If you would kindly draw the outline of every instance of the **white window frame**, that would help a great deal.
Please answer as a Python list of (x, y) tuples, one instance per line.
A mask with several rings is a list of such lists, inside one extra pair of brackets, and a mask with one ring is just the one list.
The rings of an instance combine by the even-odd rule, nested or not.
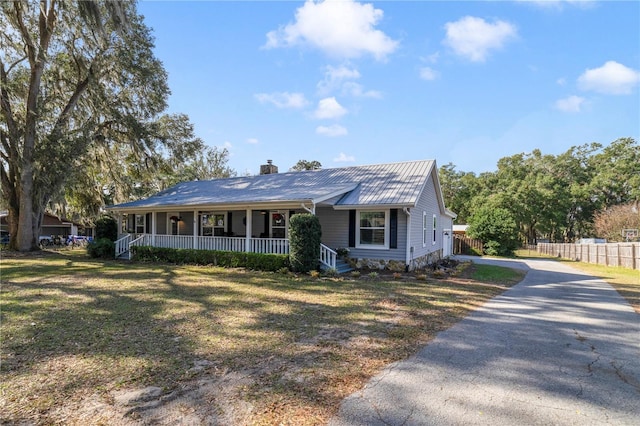
[(429, 226), (428, 216), (426, 211), (423, 211), (423, 247), (426, 247), (427, 245), (428, 240), (429, 236)]
[[(389, 249), (390, 235), (390, 212), (388, 209), (384, 209), (380, 210), (376, 209), (377, 210), (356, 210), (356, 248), (366, 249), (381, 250)], [(380, 245), (374, 244), (361, 244), (360, 233), (361, 229), (360, 225), (361, 221), (361, 213), (379, 213), (377, 212), (383, 213), (385, 217), (384, 234), (384, 244)]]
[[(273, 229), (284, 230), (284, 238), (288, 238), (288, 211), (269, 211), (269, 236), (273, 236)], [(281, 215), (283, 221), (283, 225), (278, 225), (274, 224), (274, 215), (278, 214)], [(272, 237), (275, 238), (280, 238), (282, 237)]]
[[(134, 234), (139, 235), (146, 234), (146, 214), (135, 214), (134, 217)], [(140, 225), (138, 223), (138, 218), (142, 218), (142, 224)], [(140, 234), (138, 231), (138, 227), (141, 226), (142, 227), (142, 231)]]
[[(204, 236), (204, 228), (211, 228), (211, 236), (216, 236), (215, 229), (222, 229), (223, 236), (227, 231), (227, 225), (228, 221), (226, 212), (214, 211), (206, 211), (204, 212), (200, 212), (200, 236)], [(210, 226), (205, 226), (203, 220), (203, 216), (213, 216), (214, 218), (217, 216), (223, 216), (223, 224), (219, 225), (215, 222)]]
[(437, 215), (435, 214), (433, 214), (433, 236), (432, 245), (435, 245), (437, 241)]

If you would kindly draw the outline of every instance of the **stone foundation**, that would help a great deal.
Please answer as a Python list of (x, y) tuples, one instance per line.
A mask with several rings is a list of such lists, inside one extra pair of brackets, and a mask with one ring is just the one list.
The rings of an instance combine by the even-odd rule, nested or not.
[[(379, 259), (349, 259), (348, 261), (351, 267), (358, 269), (389, 270), (395, 272), (404, 272), (407, 266), (404, 261)], [(409, 270), (417, 270), (424, 269), (430, 265), (435, 263), (442, 259), (442, 250), (439, 250), (412, 260)]]

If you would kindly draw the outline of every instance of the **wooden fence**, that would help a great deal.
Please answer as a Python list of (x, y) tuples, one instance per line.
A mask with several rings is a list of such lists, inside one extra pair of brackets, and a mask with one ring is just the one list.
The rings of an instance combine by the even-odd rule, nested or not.
[(453, 251), (454, 254), (468, 254), (466, 255), (482, 254), (483, 250), (483, 245), (482, 241), (468, 237), (464, 235), (454, 234), (454, 238), (453, 240), (454, 244)]
[(596, 244), (571, 244), (549, 243), (539, 243), (537, 246), (538, 253), (570, 259), (579, 261), (609, 266), (618, 266), (627, 268), (640, 270), (640, 243), (618, 243)]

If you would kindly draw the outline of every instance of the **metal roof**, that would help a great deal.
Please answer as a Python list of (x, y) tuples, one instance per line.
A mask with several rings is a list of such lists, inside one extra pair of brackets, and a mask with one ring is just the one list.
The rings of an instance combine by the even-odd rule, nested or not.
[(142, 208), (167, 208), (183, 206), (205, 206), (283, 202), (328, 202), (336, 206), (375, 206), (379, 205), (414, 206), (435, 165), (433, 160), (416, 161), (292, 172), (188, 182), (181, 183), (148, 198), (107, 207), (111, 210), (130, 210)]

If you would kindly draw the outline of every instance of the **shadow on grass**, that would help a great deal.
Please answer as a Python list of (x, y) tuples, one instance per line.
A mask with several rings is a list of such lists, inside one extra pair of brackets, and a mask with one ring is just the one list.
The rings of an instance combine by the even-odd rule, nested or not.
[(386, 363), (408, 356), (437, 331), (447, 327), (488, 298), (505, 290), (499, 286), (452, 286), (442, 282), (404, 282), (317, 280), (266, 273), (249, 273), (238, 270), (92, 260), (62, 253), (42, 258), (8, 259), (2, 266), (2, 306), (3, 342), (1, 371), (8, 419), (55, 423), (53, 408), (97, 392), (105, 394), (120, 388), (133, 388), (151, 385), (162, 387), (165, 393), (177, 390), (194, 377), (193, 368), (195, 361), (206, 360), (207, 369), (196, 374), (219, 376), (235, 370), (251, 380), (241, 397), (251, 400), (258, 416), (265, 416), (271, 423), (289, 419), (297, 409), (303, 421), (311, 409), (323, 418), (333, 413), (342, 397), (355, 390)]

